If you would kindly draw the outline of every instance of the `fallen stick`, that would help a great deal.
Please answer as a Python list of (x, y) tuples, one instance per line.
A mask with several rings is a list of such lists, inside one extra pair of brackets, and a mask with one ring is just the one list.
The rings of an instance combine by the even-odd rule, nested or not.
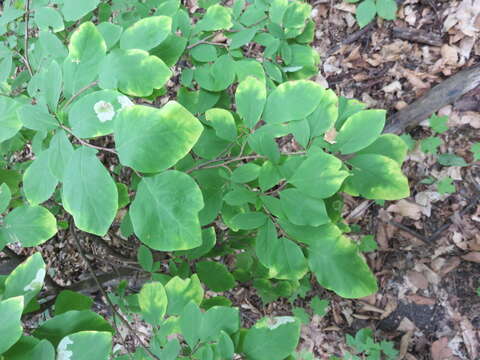
[(423, 96), (414, 102), (390, 117), (389, 125), (385, 129), (384, 133), (392, 133), (401, 134), (408, 128), (414, 127), (444, 106), (452, 104), (462, 96), (480, 85), (480, 63), (467, 69), (461, 71), (450, 77), (434, 87)]
[(433, 33), (428, 33), (424, 31), (413, 29), (398, 27), (393, 27), (393, 36), (401, 39), (419, 43), (435, 46), (442, 46), (443, 42), (441, 36), (437, 34)]

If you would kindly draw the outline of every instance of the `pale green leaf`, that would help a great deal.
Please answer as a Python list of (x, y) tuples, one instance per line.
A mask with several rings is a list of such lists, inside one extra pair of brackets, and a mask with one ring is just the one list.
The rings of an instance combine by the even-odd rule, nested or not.
[(21, 105), (21, 104), (10, 98), (2, 96), (0, 96), (0, 143), (13, 137), (22, 127), (22, 123), (17, 114), (17, 111)]
[(3, 296), (5, 298), (9, 298), (19, 296), (24, 296), (24, 302), (26, 306), (40, 291), (42, 289), (46, 272), (46, 266), (40, 253), (38, 252), (28, 258), (21, 264), (16, 267), (10, 274), (5, 281), (5, 290)]
[(25, 104), (18, 109), (17, 112), (19, 118), (22, 122), (24, 127), (38, 131), (49, 131), (59, 127), (59, 123), (52, 115), (48, 113), (48, 109), (38, 105)]
[(191, 278), (183, 279), (177, 276), (173, 278), (164, 286), (167, 294), (168, 300), (167, 315), (180, 315), (183, 311), (184, 308), (191, 300), (198, 305), (203, 301), (204, 291), (196, 273)]
[(248, 128), (253, 129), (260, 119), (266, 102), (266, 90), (265, 83), (253, 76), (249, 76), (244, 80), (239, 83), (235, 95), (235, 100), (237, 107), (237, 111), (244, 121)]
[(383, 110), (363, 110), (349, 117), (343, 124), (335, 138), (334, 150), (339, 150), (343, 154), (350, 154), (358, 151), (372, 144), (380, 135), (384, 127), (386, 119), (386, 112)]
[(163, 322), (163, 318), (166, 313), (168, 302), (167, 296), (164, 286), (159, 282), (152, 282), (144, 285), (143, 286), (138, 296), (138, 300), (142, 316), (144, 320), (153, 325), (159, 325)]
[(282, 210), (293, 224), (299, 225), (318, 226), (330, 222), (330, 218), (328, 216), (325, 203), (322, 199), (316, 198), (306, 195), (297, 189), (291, 188), (280, 192), (280, 198)]
[(46, 150), (37, 155), (35, 159), (26, 170), (23, 176), (23, 190), (28, 201), (33, 205), (37, 205), (46, 201), (52, 196), (58, 183), (57, 179), (50, 170), (49, 166), (51, 150)]
[(162, 43), (169, 35), (172, 29), (172, 18), (165, 16), (151, 16), (138, 21), (126, 29), (123, 33), (120, 39), (120, 47), (125, 50), (130, 49), (139, 49), (148, 51)]
[(364, 0), (357, 6), (356, 11), (356, 18), (360, 28), (362, 28), (372, 21), (374, 18), (376, 14), (377, 10), (374, 0)]
[(199, 138), (203, 128), (201, 124), (196, 118), (177, 102), (171, 101), (159, 109), (151, 107), (137, 105), (129, 107), (120, 112), (114, 123), (116, 147), (120, 158), (121, 163), (142, 172), (158, 172), (166, 169), (174, 165), (190, 151)]
[(200, 246), (202, 242), (200, 225), (198, 217), (198, 213), (204, 206), (202, 194), (198, 186), (192, 178), (181, 172), (172, 170), (150, 177), (143, 177), (139, 185), (136, 196), (130, 207), (130, 215), (135, 233), (143, 243), (154, 249), (164, 251), (187, 250)]
[(352, 168), (352, 176), (347, 179), (347, 184), (362, 196), (368, 199), (397, 200), (410, 196), (408, 180), (403, 174), (399, 165), (393, 160), (385, 156), (373, 154), (366, 154), (364, 155), (358, 155), (348, 161)]
[(98, 360), (109, 360), (112, 346), (112, 334), (109, 332), (87, 331), (81, 331), (68, 335), (61, 340), (57, 347), (57, 359), (80, 360), (89, 360), (93, 359)]
[(11, 211), (4, 219), (4, 229), (9, 242), (20, 242), (23, 247), (30, 247), (40, 245), (54, 236), (57, 232), (56, 219), (47, 209), (39, 206), (20, 206)]
[(345, 178), (349, 175), (348, 171), (342, 169), (342, 162), (337, 158), (320, 150), (316, 151), (312, 151), (296, 170), (292, 177), (287, 181), (296, 186), (298, 190), (307, 195), (318, 198), (327, 198), (335, 194), (340, 188)]
[(217, 108), (213, 108), (208, 110), (205, 114), (206, 120), (215, 130), (217, 136), (222, 139), (229, 141), (234, 141), (237, 135), (237, 131), (235, 121), (232, 115), (228, 110)]
[(162, 60), (155, 56), (151, 56), (147, 51), (136, 49), (123, 50), (119, 49), (112, 50), (102, 63), (100, 69), (99, 86), (104, 89), (114, 89), (118, 88), (121, 92), (131, 96), (145, 97), (151, 95), (154, 89), (159, 89), (163, 87), (170, 77), (172, 73)]
[(7, 210), (9, 206), (12, 197), (11, 195), (11, 191), (7, 184), (5, 183), (4, 183), (0, 185), (0, 214)]
[(279, 86), (268, 96), (264, 114), (264, 118), (267, 123), (280, 123), (295, 120), (300, 120), (308, 116), (316, 109), (320, 102), (324, 91), (321, 86), (311, 81), (303, 80), (285, 82)]
[(68, 139), (67, 135), (63, 130), (59, 130), (52, 138), (50, 142), (49, 153), (50, 151), (49, 160), (49, 167), (51, 171), (60, 181), (63, 179), (65, 168), (69, 162), (74, 152), (73, 147)]
[(105, 235), (110, 227), (115, 217), (118, 207), (118, 195), (116, 186), (108, 171), (96, 156), (96, 150), (82, 146), (73, 153), (65, 169), (63, 180), (62, 197), (63, 208), (74, 217), (76, 227), (83, 231), (101, 236)]
[(2, 335), (0, 338), (0, 354), (2, 354), (18, 341), (22, 335), (23, 331), (21, 319), (24, 305), (23, 297), (21, 296), (16, 297), (0, 301), (0, 317), (2, 320), (0, 323), (0, 332)]
[(78, 20), (90, 12), (97, 8), (101, 0), (84, 0), (80, 1), (76, 0), (64, 0), (63, 3), (62, 12), (66, 21), (74, 21)]

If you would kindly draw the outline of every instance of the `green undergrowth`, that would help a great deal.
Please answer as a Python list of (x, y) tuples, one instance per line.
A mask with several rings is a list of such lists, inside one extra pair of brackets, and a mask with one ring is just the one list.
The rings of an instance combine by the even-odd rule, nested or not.
[[(125, 283), (106, 295), (116, 311), (106, 319), (92, 311), (92, 299), (64, 289), (44, 313), (47, 319), (27, 335), (22, 331), (22, 320), (46, 304), (41, 291), (48, 268), (38, 251), (0, 281), (0, 334), (0, 358), (7, 359), (232, 359), (235, 353), (250, 360), (312, 359), (313, 354), (296, 353), (301, 322), (314, 313), (322, 317), (328, 304), (320, 299), (312, 301), (312, 310), (294, 309), (294, 315), (261, 319), (248, 329), (242, 327), (238, 308), (232, 306), (228, 291), (244, 284), (254, 287), (264, 302), (305, 296), (313, 281), (345, 298), (360, 298), (377, 292), (377, 282), (361, 252), (376, 248), (372, 237), (357, 243), (348, 237), (352, 230), (343, 219), (343, 194), (374, 200), (395, 200), (409, 196), (409, 186), (401, 168), (407, 149), (405, 142), (394, 134), (381, 134), (387, 117), (384, 110), (369, 109), (356, 99), (346, 99), (310, 80), (318, 71), (320, 56), (311, 46), (315, 25), (310, 17), (311, 5), (300, 1), (275, 0), (235, 1), (230, 7), (213, 0), (198, 0), (198, 9), (187, 9), (177, 0), (110, 0), (41, 0), (4, 2), (0, 25), (0, 249), (13, 243), (28, 249), (83, 232), (108, 239), (115, 233), (131, 243), (141, 242), (137, 257), (143, 273), (150, 278), (138, 294), (129, 292)], [(128, 323), (136, 315), (152, 329), (147, 342), (135, 338), (135, 330), (127, 327), (138, 348), (125, 355), (111, 344), (118, 322)], [(290, 135), (293, 150), (278, 143)], [(218, 295), (205, 295), (205, 288)]]

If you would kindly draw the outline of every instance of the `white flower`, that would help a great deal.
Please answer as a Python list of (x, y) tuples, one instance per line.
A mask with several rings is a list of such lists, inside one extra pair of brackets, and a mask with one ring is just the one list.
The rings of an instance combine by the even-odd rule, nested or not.
[(121, 104), (121, 109), (125, 109), (124, 108), (133, 106), (134, 104), (128, 97), (124, 95), (121, 95), (117, 97), (118, 102)]
[(37, 272), (35, 277), (29, 284), (25, 286), (23, 290), (26, 291), (36, 291), (40, 289), (42, 287), (44, 279), (46, 273), (44, 268), (40, 268)]
[(98, 119), (102, 122), (104, 122), (112, 120), (115, 115), (115, 111), (113, 106), (111, 103), (101, 100), (94, 105), (94, 110), (97, 115)]
[(73, 354), (73, 352), (67, 350), (67, 346), (73, 344), (73, 341), (67, 336), (68, 337), (63, 338), (59, 344), (57, 348), (57, 360), (70, 360)]

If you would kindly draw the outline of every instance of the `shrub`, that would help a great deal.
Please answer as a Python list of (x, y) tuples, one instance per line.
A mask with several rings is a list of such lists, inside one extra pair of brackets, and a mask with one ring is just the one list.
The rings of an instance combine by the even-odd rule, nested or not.
[[(150, 343), (138, 347), (134, 358), (230, 359), (235, 352), (249, 359), (280, 360), (295, 355), (301, 324), (295, 317), (264, 318), (248, 330), (240, 327), (239, 313), (224, 296), (205, 298), (201, 283), (214, 292), (225, 292), (240, 283), (251, 282), (265, 301), (297, 295), (313, 275), (322, 286), (346, 298), (364, 297), (377, 291), (376, 281), (355, 243), (348, 238), (349, 228), (342, 218), (342, 193), (374, 200), (393, 200), (409, 196), (408, 182), (400, 169), (407, 150), (404, 141), (392, 134), (381, 135), (385, 122), (385, 110), (366, 110), (363, 103), (341, 97), (308, 79), (318, 72), (319, 54), (308, 45), (313, 41), (314, 23), (310, 18), (311, 6), (303, 2), (282, 0), (246, 2), (238, 0), (229, 8), (213, 0), (199, 0), (199, 9), (192, 14), (176, 0), (113, 0), (111, 4), (94, 0), (43, 1), (6, 3), (0, 22), (1, 46), (0, 149), (2, 156), (0, 175), (0, 249), (13, 242), (25, 247), (36, 247), (56, 236), (58, 228), (74, 237), (80, 231), (102, 237), (115, 234), (119, 223), (122, 237), (143, 242), (138, 253), (139, 263), (150, 278), (138, 294), (128, 295), (123, 287), (104, 296), (125, 314), (137, 314), (153, 328)], [(78, 293), (62, 290), (54, 303), (54, 314), (29, 336), (22, 335), (21, 316), (38, 308), (38, 296), (48, 269), (37, 252), (0, 282), (0, 333), (0, 352), (7, 359), (14, 356), (42, 359), (102, 359), (110, 358), (113, 328), (105, 319), (91, 311), (92, 300)], [(291, 135), (294, 148), (278, 145)], [(168, 268), (153, 259), (160, 253), (168, 263)], [(128, 320), (115, 310), (112, 319)], [(234, 261), (227, 264), (218, 259), (228, 255)], [(169, 341), (169, 335), (179, 333), (183, 336)], [(131, 356), (115, 354), (114, 358), (127, 359)]]

